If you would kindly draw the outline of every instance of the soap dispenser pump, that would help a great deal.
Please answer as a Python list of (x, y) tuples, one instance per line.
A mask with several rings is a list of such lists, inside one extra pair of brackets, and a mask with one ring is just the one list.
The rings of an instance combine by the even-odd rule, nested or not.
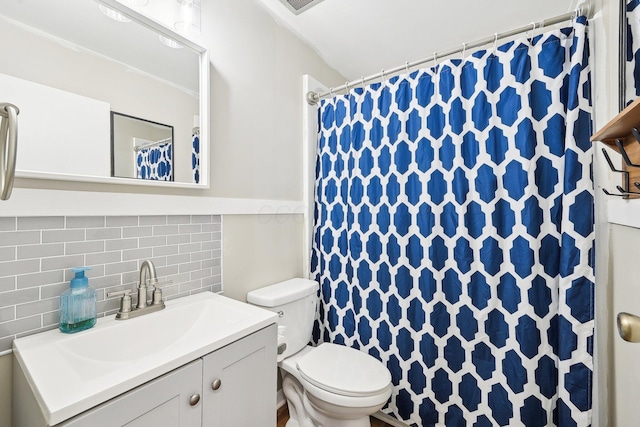
[(65, 333), (73, 333), (88, 329), (94, 326), (96, 322), (96, 291), (89, 287), (89, 282), (87, 277), (85, 277), (85, 271), (90, 270), (92, 267), (81, 267), (72, 269), (76, 276), (70, 281), (70, 288), (63, 293), (60, 298), (60, 309), (59, 330)]

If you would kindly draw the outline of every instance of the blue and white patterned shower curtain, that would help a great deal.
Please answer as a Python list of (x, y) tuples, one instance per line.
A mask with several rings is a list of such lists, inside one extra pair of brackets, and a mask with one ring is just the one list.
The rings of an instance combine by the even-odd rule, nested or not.
[(200, 146), (199, 133), (193, 133), (192, 136), (192, 167), (193, 179), (196, 184), (200, 182)]
[(591, 422), (591, 393), (593, 334), (593, 250), (594, 246), (590, 84), (585, 18), (581, 17), (569, 28), (548, 32), (530, 40), (525, 38), (488, 50), (362, 88), (321, 103), (312, 271), (321, 285), (321, 302), (313, 340), (339, 343), (361, 349), (383, 361), (392, 373), (394, 390), (386, 411), (417, 426), (589, 426)]
[(173, 144), (170, 142), (143, 149), (137, 152), (135, 165), (136, 167), (136, 178), (148, 180), (173, 181), (172, 152)]

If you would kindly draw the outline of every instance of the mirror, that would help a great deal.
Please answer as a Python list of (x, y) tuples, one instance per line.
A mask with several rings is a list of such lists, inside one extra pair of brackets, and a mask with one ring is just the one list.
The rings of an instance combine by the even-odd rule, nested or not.
[(111, 176), (125, 178), (165, 181), (173, 181), (173, 127), (118, 113), (111, 112)]
[(624, 109), (627, 105), (634, 101), (640, 94), (640, 6), (637, 1), (631, 0), (620, 0), (620, 86), (620, 110)]
[[(205, 49), (142, 14), (143, 7), (134, 10), (114, 0), (67, 0), (63, 2), (34, 0), (3, 0), (0, 4), (0, 39), (8, 41), (0, 46), (0, 54), (3, 58), (0, 73), (0, 102), (13, 102), (20, 107), (20, 124), (16, 176), (66, 180), (203, 188), (208, 187), (207, 154), (209, 60)], [(129, 155), (119, 155), (120, 132), (133, 123), (160, 126), (150, 133), (124, 136), (141, 139), (140, 143), (157, 142), (163, 138), (153, 133), (161, 128), (170, 133), (171, 144), (163, 148), (172, 155), (166, 180), (139, 178), (131, 171), (134, 159), (132, 141), (124, 143), (129, 145)], [(120, 22), (110, 18), (100, 8), (119, 12), (125, 19)], [(199, 154), (198, 163), (193, 160), (196, 147)]]

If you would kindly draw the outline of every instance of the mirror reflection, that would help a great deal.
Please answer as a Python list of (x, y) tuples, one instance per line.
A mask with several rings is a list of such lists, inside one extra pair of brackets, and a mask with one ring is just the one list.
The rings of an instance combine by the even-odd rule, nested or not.
[(173, 181), (173, 127), (139, 118), (113, 112), (111, 112), (111, 129), (112, 177), (165, 181)]
[[(200, 171), (193, 168), (192, 154), (198, 138), (201, 112), (200, 66), (203, 49), (126, 8), (121, 11), (129, 14), (125, 20), (112, 19), (100, 9), (99, 5), (113, 7), (114, 3), (83, 0), (67, 0), (60, 2), (33, 0), (3, 0), (0, 4), (0, 39), (12, 41), (0, 45), (3, 64), (0, 73), (0, 92), (4, 102), (16, 103), (21, 111), (20, 143), (17, 158), (17, 176), (30, 176), (45, 173), (48, 177), (62, 179), (66, 176), (136, 179), (147, 172), (132, 171), (133, 155), (129, 145), (129, 156), (126, 162), (111, 148), (111, 112), (117, 112), (122, 117), (141, 118), (148, 123), (162, 124), (172, 129), (171, 144), (166, 151), (171, 151), (171, 161), (167, 163), (166, 180), (181, 183), (195, 183)], [(149, 142), (157, 142), (161, 137), (135, 135)], [(69, 161), (69, 157), (82, 161)]]

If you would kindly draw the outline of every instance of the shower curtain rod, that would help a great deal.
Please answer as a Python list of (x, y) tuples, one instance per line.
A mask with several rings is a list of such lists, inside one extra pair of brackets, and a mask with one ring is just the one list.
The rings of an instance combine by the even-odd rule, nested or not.
[(172, 138), (170, 137), (171, 138), (167, 138), (160, 140), (156, 141), (134, 146), (134, 151), (137, 152), (142, 150), (148, 148), (163, 144), (163, 143), (172, 142)]
[(389, 70), (382, 70), (381, 72), (349, 82), (335, 88), (322, 92), (309, 91), (306, 95), (307, 102), (311, 105), (315, 105), (322, 99), (331, 96), (336, 92), (345, 90), (358, 85), (363, 85), (368, 82), (394, 75), (425, 63), (460, 53), (468, 49), (472, 49), (483, 46), (501, 39), (553, 25), (585, 15), (590, 19), (592, 10), (591, 1), (579, 4), (576, 10), (560, 15), (524, 26), (502, 33), (497, 33), (493, 36), (482, 39), (469, 43), (463, 43), (462, 47), (454, 48), (439, 53), (434, 51), (433, 56), (410, 62), (406, 62), (404, 66), (399, 66)]

